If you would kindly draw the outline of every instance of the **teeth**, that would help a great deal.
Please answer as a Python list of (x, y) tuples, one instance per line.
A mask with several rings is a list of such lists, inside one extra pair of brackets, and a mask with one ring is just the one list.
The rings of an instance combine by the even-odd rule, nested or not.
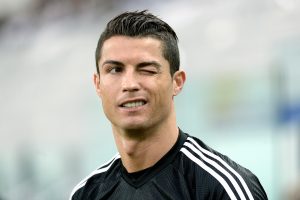
[(141, 106), (145, 104), (143, 101), (138, 101), (134, 102), (131, 102), (123, 104), (123, 107), (129, 108)]

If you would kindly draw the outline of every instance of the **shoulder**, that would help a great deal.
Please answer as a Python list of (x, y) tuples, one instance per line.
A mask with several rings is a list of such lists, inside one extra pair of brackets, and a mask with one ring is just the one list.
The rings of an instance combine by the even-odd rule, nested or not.
[(70, 196), (69, 200), (75, 199), (74, 198), (74, 194), (77, 193), (85, 187), (88, 181), (89, 181), (95, 177), (100, 175), (104, 175), (110, 171), (120, 158), (120, 156), (121, 155), (117, 154), (107, 162), (103, 164), (95, 170), (91, 172), (88, 176), (81, 180), (73, 189)]
[[(263, 200), (267, 198), (266, 194), (258, 179), (252, 172), (236, 163), (226, 156), (216, 151), (205, 144), (199, 139), (195, 137), (188, 136), (185, 142), (180, 150), (184, 155), (186, 162), (189, 162), (191, 164), (185, 166), (192, 166), (189, 170), (196, 171), (193, 177), (204, 180), (203, 179), (204, 176), (208, 185), (208, 189), (215, 190), (216, 188), (220, 188), (227, 193), (230, 199), (259, 199)], [(219, 189), (213, 192), (221, 192), (221, 190)]]

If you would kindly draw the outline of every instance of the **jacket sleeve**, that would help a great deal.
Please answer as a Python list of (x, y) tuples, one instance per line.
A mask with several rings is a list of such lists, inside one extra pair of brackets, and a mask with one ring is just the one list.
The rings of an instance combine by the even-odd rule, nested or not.
[(250, 179), (249, 188), (253, 196), (254, 200), (268, 200), (267, 194), (266, 193), (259, 180), (256, 176), (252, 174), (251, 178)]

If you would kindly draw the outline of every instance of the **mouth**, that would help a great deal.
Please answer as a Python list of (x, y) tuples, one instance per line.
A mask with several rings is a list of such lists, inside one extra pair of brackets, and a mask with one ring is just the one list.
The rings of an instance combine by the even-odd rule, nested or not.
[(142, 106), (146, 104), (147, 102), (144, 100), (134, 100), (136, 101), (131, 101), (125, 102), (120, 105), (120, 107), (125, 108), (134, 108)]

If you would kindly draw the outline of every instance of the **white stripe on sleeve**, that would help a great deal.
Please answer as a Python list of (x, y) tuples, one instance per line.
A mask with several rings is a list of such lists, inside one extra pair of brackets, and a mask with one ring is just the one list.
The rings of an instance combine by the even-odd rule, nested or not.
[[(103, 173), (103, 172), (107, 171), (118, 158), (120, 158), (120, 155), (118, 154), (116, 155), (109, 161), (104, 164), (99, 168), (96, 170), (95, 170), (86, 177), (75, 186), (71, 193), (69, 200), (72, 200), (72, 196), (74, 195), (76, 191), (83, 187), (86, 183), (88, 179), (97, 174)], [(103, 166), (108, 165), (106, 164), (110, 163), (109, 165), (103, 168)]]
[(199, 159), (197, 158), (185, 148), (184, 147), (179, 151), (182, 151), (186, 156), (197, 164), (202, 168), (209, 173), (219, 181), (220, 183), (224, 188), (229, 196), (232, 200), (237, 200), (237, 199), (232, 190), (229, 186), (227, 182), (218, 174), (206, 165)]
[(189, 137), (188, 136), (187, 140), (191, 141), (200, 151), (209, 156), (217, 160), (221, 163), (237, 177), (241, 183), (247, 194), (250, 200), (254, 200), (254, 199), (247, 185), (244, 180), (238, 172), (237, 172), (230, 166), (221, 158), (215, 154), (203, 148), (193, 139)]

